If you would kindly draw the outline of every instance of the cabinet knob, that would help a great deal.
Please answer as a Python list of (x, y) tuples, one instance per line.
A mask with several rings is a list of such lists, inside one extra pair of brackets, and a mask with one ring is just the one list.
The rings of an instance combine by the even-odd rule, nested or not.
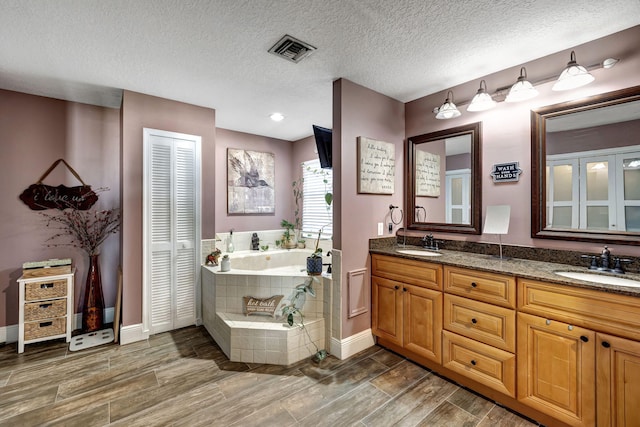
[(606, 341), (602, 341), (602, 344), (601, 342), (602, 347), (606, 348), (610, 348), (610, 343), (609, 343)]
[(588, 337), (583, 335), (583, 336), (580, 337), (581, 341), (585, 342), (585, 343), (589, 341), (589, 338)]
[(472, 361), (470, 363), (474, 366), (478, 363), (474, 360), (470, 360)]
[(394, 287), (395, 290), (398, 290), (399, 288), (398, 284), (397, 286), (396, 284)]
[(477, 283), (476, 282), (472, 282), (471, 285), (472, 288), (476, 288), (477, 287)]
[(550, 325), (551, 324), (551, 320), (547, 319), (545, 322), (546, 325)]
[(572, 331), (574, 327), (572, 326), (574, 325), (568, 325), (568, 330), (571, 331)]
[(477, 323), (477, 319), (473, 318), (472, 317), (471, 321), (474, 325), (475, 324)]
[(407, 288), (403, 288), (403, 292), (407, 292)]

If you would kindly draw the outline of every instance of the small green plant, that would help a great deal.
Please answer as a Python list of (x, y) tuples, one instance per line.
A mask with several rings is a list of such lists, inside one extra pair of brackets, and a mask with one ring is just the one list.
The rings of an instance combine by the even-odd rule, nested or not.
[(293, 240), (293, 231), (295, 227), (294, 224), (293, 224), (288, 221), (284, 219), (281, 222), (281, 228), (282, 226), (285, 230), (283, 234), (282, 245), (286, 247), (286, 246), (290, 246)]

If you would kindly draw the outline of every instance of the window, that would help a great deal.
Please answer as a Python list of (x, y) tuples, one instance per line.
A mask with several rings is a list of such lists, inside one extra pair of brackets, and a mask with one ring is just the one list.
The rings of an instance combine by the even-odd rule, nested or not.
[(303, 236), (308, 237), (317, 237), (318, 231), (322, 229), (322, 237), (332, 237), (332, 204), (327, 204), (325, 196), (328, 193), (332, 195), (333, 190), (332, 181), (332, 170), (320, 169), (320, 163), (318, 159), (302, 162), (303, 191), (302, 228)]

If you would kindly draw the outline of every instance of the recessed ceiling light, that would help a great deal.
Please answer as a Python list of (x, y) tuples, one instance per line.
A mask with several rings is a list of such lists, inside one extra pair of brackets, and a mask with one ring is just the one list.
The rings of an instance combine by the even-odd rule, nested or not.
[(280, 113), (276, 112), (277, 113), (272, 113), (270, 116), (271, 120), (278, 122), (282, 121), (284, 119), (284, 115)]

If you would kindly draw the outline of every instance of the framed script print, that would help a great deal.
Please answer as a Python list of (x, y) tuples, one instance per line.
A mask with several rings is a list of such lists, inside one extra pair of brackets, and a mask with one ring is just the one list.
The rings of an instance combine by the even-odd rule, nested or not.
[(269, 153), (228, 148), (227, 153), (227, 187), (228, 215), (257, 215), (262, 214), (273, 215), (275, 211), (275, 157), (273, 153)]
[(360, 136), (357, 138), (358, 160), (358, 178), (357, 193), (380, 194), (393, 194), (395, 189), (395, 148), (394, 144)]

